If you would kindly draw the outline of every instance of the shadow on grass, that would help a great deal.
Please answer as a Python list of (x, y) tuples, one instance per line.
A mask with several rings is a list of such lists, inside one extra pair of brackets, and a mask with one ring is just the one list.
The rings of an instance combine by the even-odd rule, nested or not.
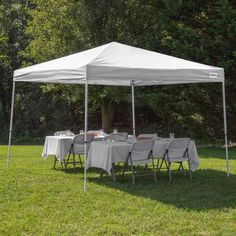
[(151, 177), (138, 177), (135, 185), (132, 184), (132, 180), (130, 175), (126, 175), (124, 179), (117, 175), (117, 183), (113, 182), (110, 176), (105, 176), (102, 178), (98, 177), (88, 177), (88, 182), (90, 182), (110, 188), (122, 191), (132, 195), (149, 199), (159, 202), (172, 205), (178, 208), (201, 211), (204, 210), (217, 209), (221, 209), (227, 212), (229, 208), (233, 208), (236, 207), (236, 175), (232, 175), (228, 178), (224, 172), (208, 169), (204, 170), (199, 170), (194, 173), (192, 181), (191, 182), (187, 176), (177, 175), (178, 174), (173, 175), (173, 181), (170, 183), (166, 174), (162, 172), (158, 179), (157, 185)]
[(82, 167), (77, 167), (74, 169), (73, 167), (65, 168), (59, 167), (54, 168), (56, 169), (52, 168), (50, 169), (54, 171), (63, 172), (69, 174), (77, 174), (75, 175), (79, 174), (83, 174), (84, 172), (84, 168)]

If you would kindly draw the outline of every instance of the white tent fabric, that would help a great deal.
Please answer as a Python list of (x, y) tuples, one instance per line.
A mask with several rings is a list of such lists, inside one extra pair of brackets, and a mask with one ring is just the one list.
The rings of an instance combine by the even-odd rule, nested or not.
[(88, 50), (50, 61), (17, 70), (14, 73), (14, 81), (31, 82), (54, 83), (84, 84), (86, 78), (89, 84), (125, 86), (129, 86), (131, 80), (137, 86), (161, 84), (176, 84), (191, 83), (214, 82), (222, 82), (224, 79), (224, 69), (197, 63), (174, 57), (142, 49), (114, 42), (111, 43)]
[[(84, 121), (85, 139), (85, 150), (87, 150), (86, 146), (88, 123), (88, 84), (104, 85), (131, 86), (132, 90), (132, 107), (133, 133), (135, 136), (135, 120), (134, 97), (134, 87), (139, 86), (169, 84), (199, 83), (212, 82), (222, 82), (223, 107), (226, 165), (227, 177), (229, 174), (227, 136), (226, 109), (224, 75), (224, 69), (193, 62), (170, 56), (114, 42), (75, 54), (28, 67), (16, 70), (14, 72), (12, 95), (11, 117), (10, 122), (8, 151), (7, 168), (10, 160), (10, 151), (12, 131), (15, 91), (15, 82), (22, 82), (58, 83), (79, 84), (85, 84), (85, 117)], [(84, 170), (84, 190), (86, 190), (86, 164)]]

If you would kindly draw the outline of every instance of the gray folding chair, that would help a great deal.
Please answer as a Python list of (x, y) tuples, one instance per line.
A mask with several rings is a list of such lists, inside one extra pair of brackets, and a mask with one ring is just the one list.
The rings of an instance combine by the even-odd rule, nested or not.
[(183, 162), (186, 161), (188, 162), (189, 173), (190, 179), (192, 178), (191, 174), (190, 163), (188, 152), (188, 148), (191, 140), (188, 138), (174, 138), (169, 144), (166, 150), (159, 167), (158, 169), (158, 173), (160, 173), (160, 171), (162, 168), (163, 163), (165, 163), (166, 168), (169, 175), (169, 179), (170, 181), (172, 180), (171, 171), (171, 163), (178, 163), (179, 165), (178, 172), (182, 171), (182, 172), (186, 173), (184, 171)]
[(73, 136), (75, 135), (73, 132), (69, 131), (70, 132), (66, 131), (58, 131), (54, 133), (54, 136), (58, 136), (62, 135)]
[[(78, 134), (74, 136), (73, 140), (67, 160), (65, 163), (65, 167), (67, 167), (68, 164), (73, 164), (75, 170), (76, 163), (77, 164), (81, 164), (79, 165), (83, 166), (81, 158), (82, 157), (80, 156), (85, 154), (84, 146), (85, 142), (85, 135), (83, 134)], [(90, 146), (90, 145), (93, 140), (93, 135), (89, 134), (87, 134), (87, 148), (86, 152), (87, 154)], [(79, 161), (76, 161), (75, 159), (75, 155), (77, 154), (79, 158)], [(73, 159), (74, 160), (70, 161), (70, 157), (72, 153), (73, 155)]]
[[(125, 171), (127, 168), (129, 164), (131, 168), (133, 184), (135, 184), (135, 175), (154, 175), (155, 182), (157, 182), (155, 169), (154, 162), (152, 154), (153, 144), (154, 146), (154, 141), (152, 140), (144, 140), (140, 141), (136, 141), (132, 144), (131, 149), (128, 156), (126, 161), (124, 165), (123, 174), (123, 176)], [(145, 165), (144, 170), (140, 173), (134, 171), (134, 165), (142, 165), (144, 164)], [(148, 164), (152, 164), (152, 170), (154, 170), (150, 173), (148, 173)]]
[(126, 141), (128, 138), (128, 133), (124, 132), (119, 132), (117, 133), (112, 133), (105, 137), (104, 140), (107, 141), (107, 140), (114, 141)]
[(128, 138), (128, 133), (126, 132), (121, 132), (117, 133), (120, 134), (126, 141)]

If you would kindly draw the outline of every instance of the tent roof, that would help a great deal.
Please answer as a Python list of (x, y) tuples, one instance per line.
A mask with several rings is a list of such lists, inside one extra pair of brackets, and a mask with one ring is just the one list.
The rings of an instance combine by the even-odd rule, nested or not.
[(85, 84), (86, 77), (89, 84), (110, 85), (117, 85), (126, 86), (130, 85), (132, 81), (136, 86), (147, 85), (195, 83), (210, 82), (222, 82), (224, 79), (224, 72), (223, 68), (215, 67), (193, 62), (159, 53), (130, 46), (114, 42), (88, 50), (60, 58), (28, 67), (20, 69), (14, 71), (14, 81), (30, 82), (53, 83)]

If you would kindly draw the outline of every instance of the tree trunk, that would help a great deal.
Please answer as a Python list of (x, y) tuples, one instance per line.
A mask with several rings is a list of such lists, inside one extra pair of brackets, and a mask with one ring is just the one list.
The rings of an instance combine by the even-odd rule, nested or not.
[(102, 129), (106, 132), (108, 133), (112, 131), (113, 122), (114, 116), (114, 105), (115, 105), (113, 101), (108, 101), (104, 100), (101, 106), (102, 116)]

